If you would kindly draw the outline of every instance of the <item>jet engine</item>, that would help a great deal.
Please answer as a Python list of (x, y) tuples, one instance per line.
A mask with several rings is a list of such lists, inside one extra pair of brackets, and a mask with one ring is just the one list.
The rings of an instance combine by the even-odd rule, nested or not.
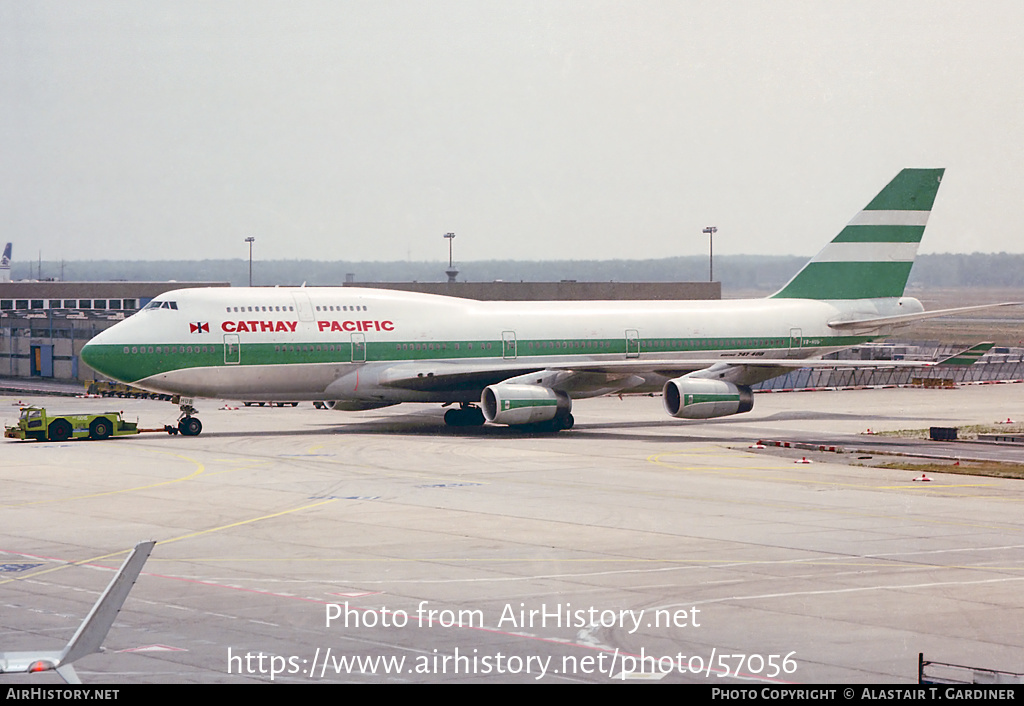
[(672, 417), (695, 419), (703, 419), (726, 416), (750, 411), (753, 406), (753, 393), (749, 387), (720, 380), (713, 380), (683, 376), (668, 381), (663, 388), (665, 408)]
[(500, 383), (484, 388), (481, 397), (481, 407), (486, 420), (494, 423), (511, 425), (534, 424), (546, 422), (557, 419), (561, 421), (561, 428), (568, 428), (572, 427), (571, 400), (567, 394), (544, 386), (530, 384)]

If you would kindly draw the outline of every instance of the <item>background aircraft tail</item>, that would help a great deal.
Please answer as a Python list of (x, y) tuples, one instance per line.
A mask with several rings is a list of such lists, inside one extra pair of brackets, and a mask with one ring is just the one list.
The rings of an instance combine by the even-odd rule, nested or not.
[(794, 298), (827, 300), (901, 297), (903, 292), (943, 174), (945, 169), (904, 169), (820, 252), (772, 298)]
[(0, 256), (0, 282), (6, 282), (10, 281), (10, 273), (12, 250), (12, 243), (8, 242), (5, 247), (2, 256)]

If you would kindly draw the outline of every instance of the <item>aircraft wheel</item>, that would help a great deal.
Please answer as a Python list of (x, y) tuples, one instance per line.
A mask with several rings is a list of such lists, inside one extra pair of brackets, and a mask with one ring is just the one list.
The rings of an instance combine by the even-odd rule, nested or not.
[(570, 414), (563, 417), (555, 417), (547, 421), (528, 425), (524, 425), (524, 429), (538, 433), (557, 433), (561, 431), (571, 429), (574, 424), (574, 417)]
[(48, 428), (48, 439), (54, 441), (64, 441), (70, 439), (72, 435), (72, 429), (70, 423), (63, 419), (59, 419), (51, 423)]
[(90, 439), (100, 440), (108, 438), (111, 433), (111, 423), (105, 418), (96, 418), (90, 426)]
[(178, 429), (181, 434), (187, 436), (198, 436), (202, 430), (202, 423), (198, 418), (192, 417), (186, 417), (179, 421)]
[(444, 418), (446, 425), (455, 427), (482, 426), (486, 421), (482, 411), (479, 407), (465, 407), (457, 409), (450, 409), (445, 412)]

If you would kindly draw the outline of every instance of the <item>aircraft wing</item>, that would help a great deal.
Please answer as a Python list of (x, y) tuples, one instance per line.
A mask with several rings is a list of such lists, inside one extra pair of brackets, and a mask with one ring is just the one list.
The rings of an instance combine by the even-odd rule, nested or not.
[(79, 658), (100, 651), (101, 645), (155, 545), (155, 540), (138, 543), (69, 642), (63, 650), (6, 652), (0, 654), (0, 673), (35, 672), (54, 670), (68, 683), (77, 684), (81, 683), (72, 665)]
[(528, 360), (516, 359), (460, 363), (439, 361), (408, 362), (386, 366), (376, 371), (375, 384), (381, 387), (424, 392), (480, 393), (485, 387), (503, 382), (541, 385), (566, 392), (573, 397), (589, 397), (636, 389), (660, 389), (666, 379), (692, 374), (696, 377), (717, 378), (747, 384), (773, 377), (794, 369), (932, 367), (938, 363), (915, 361), (874, 361), (783, 358), (736, 357), (694, 358), (685, 360), (648, 358), (611, 361), (576, 361), (571, 363), (530, 365)]
[(991, 342), (979, 344), (939, 361), (874, 361), (787, 357), (766, 358), (748, 354), (724, 355), (718, 357), (672, 358), (641, 357), (612, 360), (581, 360), (559, 363), (530, 362), (529, 358), (516, 358), (466, 361), (416, 361), (370, 364), (350, 373), (336, 381), (325, 392), (327, 398), (351, 399), (368, 393), (368, 388), (389, 388), (424, 393), (451, 393), (454, 399), (471, 399), (481, 394), (486, 387), (502, 383), (538, 385), (565, 392), (574, 398), (597, 396), (630, 390), (639, 391), (660, 390), (667, 380), (683, 376), (723, 380), (738, 384), (749, 385), (801, 368), (823, 369), (864, 368), (888, 369), (899, 368), (925, 368), (950, 365), (971, 365), (994, 346)]
[(493, 362), (467, 363), (457, 363), (426, 361), (411, 363), (400, 363), (387, 366), (377, 374), (377, 385), (417, 391), (427, 391), (450, 390), (454, 391), (479, 390), (489, 385), (498, 383), (513, 377), (543, 369), (543, 366), (530, 366), (528, 362), (513, 359)]
[(649, 373), (679, 375), (721, 365), (767, 368), (797, 369), (802, 368), (860, 368), (931, 367), (941, 363), (926, 361), (875, 361), (796, 358), (754, 358), (746, 356), (686, 359), (628, 359), (616, 361), (580, 361), (567, 363), (531, 365), (521, 360), (513, 360), (488, 364), (439, 362), (405, 363), (389, 366), (379, 373), (378, 383), (383, 386), (414, 390), (471, 389), (542, 371), (566, 371), (612, 375)]

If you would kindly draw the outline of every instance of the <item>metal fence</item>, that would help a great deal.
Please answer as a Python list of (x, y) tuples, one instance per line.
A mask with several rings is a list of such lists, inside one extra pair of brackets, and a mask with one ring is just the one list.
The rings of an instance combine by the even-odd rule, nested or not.
[(924, 659), (923, 653), (919, 653), (918, 676), (918, 684), (959, 684), (963, 685), (986, 684), (1024, 684), (1024, 674), (984, 668), (966, 666), (940, 662)]
[[(914, 368), (848, 368), (820, 369), (802, 368), (752, 386), (754, 390), (832, 389), (837, 388), (909, 386), (932, 387), (946, 387), (967, 383), (1006, 381), (1024, 381), (1024, 349), (1013, 348), (1004, 353), (989, 353), (971, 366), (941, 366)], [(929, 359), (938, 360), (957, 352), (956, 348), (948, 346), (932, 346), (929, 351)]]

